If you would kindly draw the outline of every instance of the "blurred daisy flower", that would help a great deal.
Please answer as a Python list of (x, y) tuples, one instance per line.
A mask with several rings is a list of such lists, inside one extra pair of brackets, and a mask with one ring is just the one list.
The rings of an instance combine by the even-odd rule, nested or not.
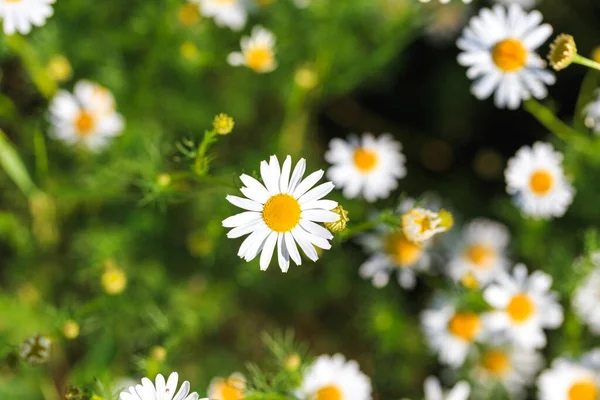
[(217, 377), (213, 378), (208, 389), (208, 395), (211, 400), (240, 400), (244, 398), (244, 392), (246, 388), (246, 380), (243, 374), (239, 373), (234, 373), (227, 378)]
[(543, 372), (538, 379), (539, 397), (540, 400), (596, 400), (600, 394), (600, 350), (596, 349), (587, 353), (578, 361), (562, 358), (554, 360), (551, 367)]
[(185, 380), (177, 393), (178, 373), (172, 372), (166, 382), (162, 374), (158, 374), (155, 380), (155, 385), (147, 378), (143, 378), (140, 385), (132, 386), (120, 393), (120, 400), (154, 400), (158, 399), (171, 400), (198, 400), (199, 396), (196, 392), (190, 393), (190, 383)]
[(420, 207), (415, 207), (404, 213), (401, 218), (402, 222), (402, 231), (407, 239), (415, 243), (422, 243), (430, 239), (439, 233), (445, 232), (449, 229), (443, 224), (443, 220), (438, 212)]
[(454, 39), (459, 31), (465, 24), (470, 8), (459, 2), (450, 2), (452, 3), (441, 5), (435, 3), (431, 3), (429, 11), (426, 18), (425, 33), (428, 38), (435, 43), (445, 43)]
[(228, 63), (233, 66), (246, 66), (259, 73), (267, 73), (276, 69), (277, 65), (274, 52), (275, 38), (271, 32), (261, 26), (256, 26), (252, 29), (251, 36), (244, 36), (241, 41), (241, 52), (233, 52), (228, 55)]
[(511, 4), (515, 4), (520, 6), (524, 9), (529, 9), (533, 8), (536, 4), (538, 0), (495, 0), (496, 3), (501, 4), (506, 6), (510, 6)]
[(477, 286), (483, 286), (488, 284), (496, 274), (507, 269), (508, 261), (505, 254), (509, 241), (509, 233), (507, 227), (499, 223), (481, 218), (471, 221), (463, 230), (462, 239), (459, 245), (454, 247), (454, 253), (448, 265), (448, 273), (453, 280), (467, 284), (469, 279), (473, 279), (473, 283)]
[(522, 101), (534, 97), (540, 99), (547, 96), (546, 86), (556, 82), (553, 73), (545, 69), (545, 63), (535, 50), (547, 40), (552, 33), (552, 27), (546, 23), (541, 25), (542, 15), (537, 11), (526, 13), (518, 5), (514, 4), (507, 8), (497, 5), (490, 9), (482, 9), (479, 15), (471, 19), (462, 36), (457, 42), (457, 46), (464, 52), (458, 55), (458, 63), (469, 68), (466, 75), (475, 81), (472, 87), (473, 94), (479, 99), (487, 99), (495, 90), (495, 103), (498, 108), (517, 109)]
[(332, 211), (337, 206), (337, 202), (321, 199), (334, 188), (333, 182), (325, 182), (311, 189), (325, 174), (321, 169), (302, 179), (306, 165), (305, 159), (300, 159), (290, 176), (292, 160), (288, 155), (281, 168), (277, 156), (271, 156), (269, 163), (262, 161), (260, 168), (263, 184), (245, 173), (239, 177), (245, 185), (240, 191), (247, 197), (227, 196), (229, 202), (247, 211), (225, 219), (222, 223), (224, 227), (233, 228), (227, 235), (230, 239), (248, 235), (238, 250), (238, 256), (249, 262), (262, 252), (260, 259), (260, 270), (267, 270), (276, 246), (279, 265), (283, 272), (287, 272), (291, 258), (297, 265), (301, 265), (301, 258), (296, 242), (310, 260), (315, 261), (319, 258), (313, 245), (325, 250), (330, 248), (329, 240), (334, 238), (329, 231), (316, 223), (334, 222), (339, 219), (339, 215)]
[(512, 276), (505, 274), (498, 275), (495, 281), (483, 293), (484, 298), (495, 310), (488, 313), (486, 317), (490, 330), (504, 334), (517, 346), (524, 349), (538, 349), (546, 346), (546, 336), (543, 329), (556, 329), (563, 323), (563, 310), (557, 299), (557, 294), (549, 291), (552, 284), (552, 277), (544, 272), (536, 271), (529, 275), (526, 266), (518, 263), (514, 268)]
[(108, 89), (94, 83), (84, 80), (76, 83), (73, 94), (61, 89), (51, 101), (50, 106), (51, 136), (68, 144), (80, 144), (92, 151), (98, 151), (107, 146), (112, 138), (118, 135), (123, 131), (124, 125), (123, 117), (116, 112), (114, 98)]
[(563, 157), (561, 153), (554, 150), (550, 143), (535, 142), (532, 147), (524, 146), (518, 150), (514, 157), (509, 160), (505, 172), (506, 185), (508, 194), (513, 195), (515, 202), (525, 215), (541, 218), (559, 217), (563, 215), (571, 204), (574, 194), (574, 189), (564, 175), (562, 164)]
[(226, 26), (233, 30), (238, 31), (244, 28), (247, 18), (247, 11), (241, 0), (189, 0), (193, 3), (198, 4), (202, 15), (213, 19), (218, 26)]
[(596, 266), (595, 270), (591, 271), (575, 291), (572, 301), (574, 311), (577, 316), (589, 327), (590, 331), (597, 335), (600, 335), (600, 267)]
[(470, 393), (470, 387), (468, 383), (464, 381), (458, 382), (451, 390), (446, 393), (443, 390), (439, 380), (435, 377), (429, 376), (424, 383), (424, 388), (425, 400), (468, 400)]
[(32, 364), (41, 364), (45, 363), (49, 360), (50, 356), (51, 340), (47, 337), (40, 335), (36, 335), (26, 339), (20, 346), (19, 352), (22, 359)]
[(40, 27), (44, 25), (47, 19), (53, 15), (53, 8), (51, 4), (55, 3), (55, 0), (0, 0), (0, 16), (3, 22), (3, 30), (6, 35), (11, 35), (17, 32), (24, 35), (28, 34), (31, 30), (32, 26), (36, 26)]
[(360, 138), (352, 134), (347, 141), (337, 138), (330, 140), (329, 149), (325, 155), (326, 161), (332, 165), (327, 172), (327, 177), (343, 190), (344, 197), (352, 199), (361, 194), (369, 202), (373, 202), (379, 199), (387, 198), (398, 185), (397, 181), (406, 176), (405, 157), (401, 152), (402, 147), (400, 143), (394, 140), (390, 134), (385, 134), (375, 138), (371, 133), (366, 133)]
[(589, 128), (593, 130), (596, 134), (600, 134), (600, 90), (598, 90), (595, 95), (595, 99), (585, 107), (584, 111), (585, 125)]
[(348, 362), (342, 354), (336, 354), (332, 356), (324, 355), (319, 356), (309, 368), (305, 372), (303, 376), (301, 386), (298, 391), (299, 398), (308, 398), (318, 400), (360, 400), (371, 399), (371, 393), (372, 389), (370, 380), (365, 374), (361, 372), (359, 366), (356, 361), (350, 360)]
[(484, 332), (482, 320), (478, 314), (470, 311), (458, 311), (449, 301), (439, 300), (434, 306), (424, 311), (421, 316), (421, 321), (425, 335), (430, 346), (438, 355), (440, 362), (448, 365), (454, 368), (458, 368), (463, 364), (475, 341), (482, 337)]

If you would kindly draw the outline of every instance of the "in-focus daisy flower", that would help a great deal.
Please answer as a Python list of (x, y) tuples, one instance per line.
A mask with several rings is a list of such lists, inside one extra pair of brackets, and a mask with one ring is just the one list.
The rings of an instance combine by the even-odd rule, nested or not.
[(572, 301), (575, 314), (585, 323), (594, 334), (600, 335), (600, 267), (596, 267), (584, 280), (576, 290)]
[(272, 32), (260, 26), (255, 26), (252, 30), (251, 35), (243, 37), (241, 41), (241, 52), (233, 52), (228, 55), (228, 63), (233, 66), (246, 66), (259, 73), (267, 73), (276, 69), (277, 65), (274, 48), (275, 44), (275, 38)]
[(11, 35), (17, 32), (24, 35), (28, 34), (31, 30), (32, 26), (36, 26), (40, 27), (44, 25), (47, 19), (53, 15), (53, 8), (51, 4), (55, 3), (55, 0), (0, 0), (0, 16), (3, 22), (3, 30), (6, 35)]
[(370, 379), (365, 374), (360, 371), (358, 363), (352, 360), (347, 361), (343, 355), (336, 354), (332, 356), (324, 355), (319, 356), (304, 374), (298, 396), (301, 398), (308, 398), (316, 400), (370, 400), (372, 391)]
[(227, 378), (217, 377), (213, 378), (208, 389), (208, 395), (210, 400), (240, 400), (244, 398), (244, 392), (246, 388), (246, 381), (244, 375), (240, 373), (234, 373)]
[(406, 238), (411, 241), (417, 243), (422, 243), (430, 239), (437, 234), (447, 231), (448, 229), (443, 223), (442, 219), (438, 213), (421, 207), (417, 207), (405, 212), (402, 216), (402, 230)]
[(523, 100), (528, 99), (532, 96), (539, 99), (547, 96), (546, 86), (556, 82), (553, 73), (545, 69), (545, 63), (535, 51), (541, 45), (545, 42), (552, 33), (552, 27), (547, 24), (540, 25), (543, 16), (538, 11), (524, 12), (520, 6), (514, 4), (507, 8), (497, 5), (490, 9), (482, 9), (479, 15), (471, 19), (462, 36), (457, 42), (458, 48), (464, 51), (457, 57), (460, 64), (468, 67), (467, 76), (475, 81), (472, 87), (473, 94), (479, 99), (488, 98), (495, 90), (495, 103), (498, 108), (517, 109)]
[(20, 346), (19, 352), (22, 359), (32, 364), (42, 364), (48, 361), (50, 357), (51, 340), (47, 337), (40, 335), (36, 335), (26, 339)]
[(520, 5), (523, 9), (529, 9), (533, 8), (536, 4), (538, 0), (495, 0), (496, 3), (501, 4), (506, 6), (510, 6), (512, 4)]
[(112, 138), (120, 134), (125, 126), (122, 116), (115, 111), (115, 101), (110, 91), (100, 85), (87, 81), (79, 81), (75, 86), (73, 94), (63, 90), (59, 91), (50, 104), (51, 135), (56, 138), (68, 144), (80, 144), (93, 151), (98, 151), (107, 146)]
[(509, 240), (508, 228), (499, 223), (482, 218), (473, 220), (464, 228), (460, 244), (454, 247), (454, 253), (447, 269), (451, 278), (458, 282), (465, 282), (465, 279), (474, 279), (475, 286), (482, 286), (488, 284), (496, 274), (506, 269), (508, 262), (505, 253)]
[(361, 194), (369, 202), (373, 202), (379, 199), (387, 198), (398, 185), (398, 180), (406, 176), (405, 157), (401, 152), (402, 146), (388, 134), (384, 134), (376, 138), (368, 132), (360, 138), (352, 134), (347, 141), (337, 138), (331, 140), (328, 150), (325, 155), (325, 160), (333, 165), (327, 171), (327, 177), (343, 190), (344, 197), (352, 199)]
[(536, 271), (529, 275), (526, 266), (518, 263), (514, 268), (512, 276), (505, 274), (498, 275), (493, 283), (483, 293), (485, 300), (496, 310), (490, 312), (485, 316), (491, 330), (501, 332), (520, 348), (529, 349), (536, 349), (543, 348), (546, 344), (546, 336), (543, 329), (556, 329), (563, 323), (563, 310), (557, 299), (557, 294), (549, 291), (552, 284), (552, 277), (544, 272)]
[(562, 358), (554, 360), (550, 369), (544, 371), (538, 379), (539, 396), (539, 400), (597, 400), (600, 394), (600, 350), (596, 349), (584, 355), (579, 361)]
[(524, 214), (538, 218), (560, 217), (566, 212), (573, 199), (575, 190), (565, 177), (562, 165), (563, 155), (555, 150), (550, 143), (535, 142), (532, 147), (524, 146), (518, 150), (514, 157), (509, 160), (505, 172), (506, 187), (508, 194), (513, 195), (516, 204)]
[(431, 348), (438, 354), (440, 362), (455, 368), (460, 367), (464, 362), (475, 341), (479, 339), (484, 333), (483, 322), (478, 314), (470, 311), (458, 311), (448, 300), (440, 301), (431, 308), (424, 311), (421, 316), (421, 320), (426, 338)]
[(594, 100), (585, 107), (584, 111), (585, 124), (588, 128), (593, 130), (595, 134), (600, 134), (600, 90), (596, 91)]
[(267, 270), (276, 246), (279, 265), (283, 272), (287, 272), (291, 258), (297, 265), (301, 265), (301, 258), (296, 242), (310, 260), (316, 261), (318, 256), (314, 246), (324, 249), (330, 249), (329, 240), (333, 238), (332, 234), (318, 223), (333, 222), (339, 220), (339, 215), (331, 211), (337, 206), (337, 202), (321, 199), (334, 188), (333, 182), (325, 182), (311, 189), (324, 175), (323, 171), (319, 170), (302, 179), (306, 166), (306, 160), (301, 158), (291, 173), (292, 160), (288, 155), (281, 168), (277, 156), (271, 156), (269, 163), (262, 160), (260, 170), (264, 184), (246, 174), (239, 176), (244, 185), (240, 190), (247, 197), (227, 196), (228, 201), (246, 211), (226, 219), (222, 222), (224, 227), (233, 228), (227, 235), (230, 239), (248, 235), (238, 250), (238, 256), (248, 261), (252, 260), (261, 252), (260, 269)]
[(459, 382), (449, 391), (445, 393), (438, 379), (430, 376), (424, 381), (424, 388), (425, 400), (468, 400), (470, 393), (470, 387), (468, 383), (464, 381)]
[(157, 374), (154, 385), (149, 378), (143, 378), (140, 384), (130, 387), (120, 393), (120, 400), (156, 400), (160, 399), (167, 400), (198, 400), (199, 396), (196, 392), (190, 393), (190, 383), (185, 380), (177, 392), (178, 377), (178, 373), (172, 372), (166, 382), (162, 374)]
[(201, 14), (206, 17), (212, 18), (218, 26), (226, 26), (233, 30), (238, 31), (244, 28), (247, 18), (247, 11), (241, 0), (190, 0), (190, 1), (199, 5)]

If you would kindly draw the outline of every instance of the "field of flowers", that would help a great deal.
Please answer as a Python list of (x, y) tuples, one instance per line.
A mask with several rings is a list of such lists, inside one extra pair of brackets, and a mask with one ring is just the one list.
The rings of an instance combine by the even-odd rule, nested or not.
[(0, 0), (0, 400), (484, 400), (489, 399), (600, 400), (600, 185), (600, 37), (600, 3), (592, 0), (249, 0)]

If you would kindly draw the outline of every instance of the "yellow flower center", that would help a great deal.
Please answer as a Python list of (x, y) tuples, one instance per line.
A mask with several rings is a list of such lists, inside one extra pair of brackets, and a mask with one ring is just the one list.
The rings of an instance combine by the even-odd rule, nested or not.
[(526, 49), (520, 40), (514, 38), (510, 38), (501, 41), (494, 45), (492, 49), (492, 57), (493, 61), (498, 68), (505, 72), (514, 72), (523, 68), (526, 63), (528, 54)]
[(470, 312), (457, 312), (450, 320), (448, 324), (448, 329), (452, 334), (469, 342), (473, 341), (481, 330), (481, 322), (479, 317), (477, 314)]
[(219, 400), (239, 400), (243, 399), (243, 389), (245, 386), (244, 382), (237, 379), (227, 379), (222, 382), (219, 386), (218, 391), (220, 395)]
[(90, 134), (95, 124), (94, 117), (92, 114), (84, 110), (81, 110), (75, 119), (75, 129), (78, 135), (84, 137)]
[(499, 377), (504, 376), (510, 369), (510, 360), (508, 356), (503, 352), (499, 350), (489, 350), (484, 354), (482, 362), (483, 367), (491, 374)]
[(569, 400), (596, 400), (598, 397), (598, 389), (596, 385), (593, 381), (583, 380), (577, 382), (571, 386), (568, 394)]
[(4, 0), (5, 3), (19, 3), (23, 0)]
[(468, 289), (476, 289), (479, 285), (479, 283), (476, 277), (471, 272), (467, 272), (461, 279), (461, 282), (464, 287)]
[(402, 232), (395, 232), (390, 234), (385, 238), (384, 247), (387, 254), (392, 257), (399, 267), (407, 267), (412, 265), (419, 260), (423, 253), (423, 249), (422, 246), (408, 240)]
[(271, 197), (265, 204), (262, 212), (264, 221), (271, 230), (278, 232), (287, 232), (293, 229), (300, 221), (301, 209), (297, 200), (293, 197), (287, 194), (278, 194)]
[(506, 309), (506, 311), (510, 317), (513, 321), (518, 323), (522, 323), (526, 321), (531, 318), (534, 314), (536, 309), (535, 305), (529, 296), (525, 294), (516, 294), (510, 301)]
[(466, 257), (478, 268), (483, 269), (487, 268), (493, 263), (496, 258), (496, 251), (489, 246), (482, 244), (473, 244), (466, 249), (465, 252)]
[(367, 173), (374, 169), (377, 163), (378, 159), (377, 155), (374, 151), (363, 148), (357, 148), (354, 152), (353, 158), (355, 166), (357, 167), (359, 171), (363, 173)]
[(269, 68), (273, 63), (274, 58), (272, 50), (270, 48), (262, 47), (255, 47), (247, 50), (245, 57), (245, 62), (248, 67), (256, 71), (260, 72), (265, 70)]
[(342, 400), (342, 394), (340, 390), (337, 386), (333, 385), (330, 385), (323, 387), (317, 391), (316, 396), (316, 400)]
[(549, 171), (544, 169), (540, 169), (535, 171), (531, 176), (530, 181), (530, 187), (533, 192), (537, 195), (545, 195), (551, 190), (554, 185), (554, 179), (552, 175)]

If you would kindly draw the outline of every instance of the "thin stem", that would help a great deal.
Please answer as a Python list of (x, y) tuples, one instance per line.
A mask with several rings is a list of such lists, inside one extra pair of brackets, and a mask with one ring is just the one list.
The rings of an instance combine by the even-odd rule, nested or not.
[(565, 142), (574, 140), (575, 139), (582, 139), (581, 133), (574, 129), (555, 116), (555, 114), (549, 109), (536, 100), (530, 99), (524, 102), (524, 108), (542, 124), (559, 138)]
[(29, 173), (17, 151), (3, 131), (0, 128), (0, 165), (6, 173), (26, 196), (29, 197), (33, 194), (39, 191), (31, 178)]
[(575, 55), (572, 61), (572, 62), (600, 71), (600, 63), (596, 62), (592, 60), (578, 54), (576, 55)]

